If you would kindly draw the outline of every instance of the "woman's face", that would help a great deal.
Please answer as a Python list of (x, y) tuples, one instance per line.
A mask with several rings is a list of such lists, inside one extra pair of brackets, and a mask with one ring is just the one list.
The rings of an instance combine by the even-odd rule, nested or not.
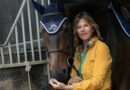
[(83, 18), (81, 18), (78, 23), (77, 26), (77, 33), (79, 37), (83, 42), (87, 42), (91, 37), (93, 32), (94, 31), (92, 27), (88, 22), (86, 22), (88, 21)]

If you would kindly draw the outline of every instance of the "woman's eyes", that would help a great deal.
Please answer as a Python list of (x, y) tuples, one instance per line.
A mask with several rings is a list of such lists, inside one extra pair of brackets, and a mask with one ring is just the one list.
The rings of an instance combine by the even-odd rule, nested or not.
[(84, 27), (88, 27), (90, 25), (86, 24), (82, 26), (78, 26), (77, 29), (84, 28)]
[(83, 25), (87, 27), (90, 25), (86, 24), (87, 25)]
[(82, 26), (78, 26), (77, 29), (80, 29), (81, 27)]

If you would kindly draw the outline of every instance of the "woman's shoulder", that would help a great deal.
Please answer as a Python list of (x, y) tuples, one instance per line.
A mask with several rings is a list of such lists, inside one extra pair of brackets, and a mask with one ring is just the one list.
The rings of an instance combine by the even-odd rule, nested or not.
[(107, 44), (103, 41), (97, 38), (94, 43), (95, 45), (93, 46), (98, 47), (109, 49), (107, 48), (109, 48)]
[(97, 40), (96, 43), (95, 48), (96, 46), (97, 50), (102, 51), (106, 51), (110, 52), (109, 47), (105, 42), (101, 40)]

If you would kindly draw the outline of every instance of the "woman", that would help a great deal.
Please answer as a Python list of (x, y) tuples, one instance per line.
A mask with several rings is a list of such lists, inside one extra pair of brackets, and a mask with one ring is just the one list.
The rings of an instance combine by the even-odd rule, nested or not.
[(79, 77), (75, 70), (72, 70), (71, 77), (71, 78), (68, 83), (68, 85), (66, 85), (60, 82), (55, 79), (51, 79), (50, 82), (53, 88), (58, 89), (77, 90), (111, 90), (111, 66), (112, 60), (108, 46), (103, 42), (99, 39), (101, 39), (100, 33), (98, 29), (98, 26), (90, 15), (85, 12), (80, 12), (74, 19), (74, 25), (73, 25), (75, 40), (75, 44), (76, 50), (74, 58), (74, 64), (78, 70), (78, 71), (81, 75)]

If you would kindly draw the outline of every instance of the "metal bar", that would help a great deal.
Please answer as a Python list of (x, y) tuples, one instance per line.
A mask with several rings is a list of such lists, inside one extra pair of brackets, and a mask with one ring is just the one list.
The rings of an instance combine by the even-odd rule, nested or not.
[(44, 5), (45, 5), (45, 0), (41, 0), (41, 4)]
[[(8, 64), (0, 64), (0, 69), (11, 68), (17, 67), (26, 66), (25, 62), (20, 62), (22, 63), (18, 63)], [(46, 60), (40, 61), (39, 61), (36, 60), (35, 62), (29, 62), (29, 65), (37, 65), (50, 63)]]
[(47, 0), (47, 1), (48, 6), (51, 2), (50, 0)]
[(27, 61), (27, 55), (26, 46), (26, 42), (25, 38), (26, 40), (25, 31), (24, 20), (24, 16), (22, 11), (21, 15), (22, 27), (23, 40), (24, 52), (25, 57), (25, 61)]
[(25, 4), (27, 0), (23, 0), (21, 7), (19, 10), (18, 14), (17, 15), (13, 24), (9, 33), (5, 42), (3, 43), (5, 44), (0, 45), (0, 47), (2, 47), (6, 45), (7, 45), (8, 42), (10, 37), (12, 34), (12, 33), (14, 30), (15, 25), (16, 25), (19, 18), (23, 9)]
[(30, 76), (31, 64), (30, 66), (29, 62), (25, 62), (26, 66), (25, 67), (25, 71), (27, 72), (28, 76), (28, 78), (29, 90), (32, 90), (31, 84), (31, 80)]
[(28, 72), (28, 80), (29, 86), (29, 90), (32, 90), (31, 84), (30, 73), (28, 70), (27, 74)]
[(4, 58), (3, 49), (1, 46), (0, 50), (1, 48), (1, 54), (2, 64), (6, 64), (4, 62)]
[(12, 53), (11, 49), (10, 42), (8, 44), (9, 56), (10, 60), (10, 64), (14, 63), (13, 62), (12, 59)]
[(33, 62), (35, 58), (34, 52), (34, 48), (33, 41), (32, 30), (31, 21), (30, 8), (29, 0), (27, 2), (27, 6), (28, 18), (29, 25), (30, 37), (31, 45), (32, 57)]
[(16, 47), (17, 55), (18, 63), (20, 63), (20, 57), (19, 50), (19, 46), (18, 41), (19, 43), (18, 39), (18, 35), (17, 24), (15, 27), (15, 35), (16, 43)]
[[(11, 48), (12, 47), (16, 46), (16, 44), (11, 44)], [(33, 40), (34, 43), (38, 42), (36, 38), (35, 40)], [(30, 41), (26, 41), (26, 44), (30, 44)], [(19, 47), (21, 45), (23, 45), (23, 43), (19, 43)], [(5, 46), (2, 48), (7, 48), (9, 46)], [(40, 39), (40, 43), (42, 40), (43, 39)]]
[(41, 51), (41, 45), (40, 40), (39, 27), (39, 23), (38, 14), (36, 10), (35, 11), (36, 20), (36, 24), (37, 36), (38, 44), (39, 56), (40, 62), (42, 60)]

